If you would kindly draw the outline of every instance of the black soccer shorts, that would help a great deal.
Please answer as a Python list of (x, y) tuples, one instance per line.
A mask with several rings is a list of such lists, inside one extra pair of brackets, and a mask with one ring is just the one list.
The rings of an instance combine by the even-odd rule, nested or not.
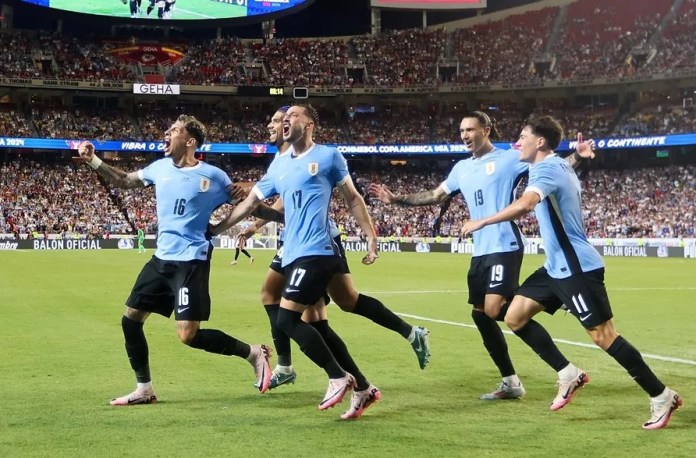
[(523, 256), (522, 250), (472, 257), (467, 279), (469, 294), (469, 303), (475, 306), (484, 305), (486, 294), (495, 294), (507, 298), (512, 298), (519, 285), (519, 277)]
[(285, 268), (286, 282), (281, 296), (287, 300), (310, 306), (316, 303), (320, 298), (324, 297), (327, 287), (334, 274), (341, 273), (343, 269), (344, 259), (337, 255), (331, 255), (327, 256), (312, 256), (302, 257), (297, 259)]

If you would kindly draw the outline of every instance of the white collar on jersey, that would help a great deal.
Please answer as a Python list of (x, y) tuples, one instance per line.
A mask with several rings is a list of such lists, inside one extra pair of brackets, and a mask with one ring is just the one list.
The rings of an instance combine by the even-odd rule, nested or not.
[(294, 147), (291, 145), (288, 149), (285, 154), (290, 154), (292, 159), (296, 159), (301, 158), (307, 155), (315, 148), (316, 144), (317, 143), (313, 143), (311, 147), (309, 148), (304, 152), (298, 155), (295, 155)]

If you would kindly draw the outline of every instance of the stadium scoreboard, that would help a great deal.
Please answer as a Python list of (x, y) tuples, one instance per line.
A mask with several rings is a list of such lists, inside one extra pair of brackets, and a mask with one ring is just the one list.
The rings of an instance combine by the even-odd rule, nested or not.
[(241, 96), (256, 97), (284, 97), (291, 96), (296, 99), (304, 99), (308, 98), (308, 89), (304, 87), (295, 87), (291, 89), (280, 86), (237, 86), (237, 95)]
[(430, 10), (442, 10), (444, 9), (455, 10), (475, 8), (483, 8), (487, 7), (487, 0), (371, 0), (371, 6), (377, 8), (409, 9)]
[(100, 0), (96, 1), (74, 0), (18, 0), (21, 2), (70, 13), (76, 13), (88, 15), (95, 15), (141, 21), (146, 20), (154, 21), (163, 20), (185, 21), (201, 24), (211, 20), (231, 20), (238, 23), (248, 20), (253, 21), (261, 21), (301, 11), (316, 0), (158, 0), (152, 3), (151, 7), (147, 8), (148, 0), (142, 1), (139, 9), (131, 4), (132, 0)]

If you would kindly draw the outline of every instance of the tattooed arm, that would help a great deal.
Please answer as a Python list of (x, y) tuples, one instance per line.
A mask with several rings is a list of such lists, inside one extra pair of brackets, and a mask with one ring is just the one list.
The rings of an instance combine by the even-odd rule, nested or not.
[(89, 142), (83, 142), (78, 147), (78, 153), (98, 174), (111, 184), (119, 188), (133, 188), (144, 187), (145, 183), (140, 179), (137, 172), (126, 172), (102, 162), (95, 154), (95, 148), (93, 144)]
[(433, 190), (416, 193), (401, 195), (395, 195), (384, 185), (370, 184), (370, 193), (379, 198), (380, 201), (389, 204), (395, 204), (405, 206), (421, 206), (435, 204), (443, 202), (448, 197), (448, 193), (440, 186)]

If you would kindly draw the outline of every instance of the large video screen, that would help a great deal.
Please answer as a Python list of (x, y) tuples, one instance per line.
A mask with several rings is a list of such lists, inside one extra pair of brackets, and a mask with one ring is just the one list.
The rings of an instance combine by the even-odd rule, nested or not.
[(371, 6), (378, 8), (421, 9), (419, 10), (442, 9), (452, 9), (485, 8), (487, 5), (487, 0), (371, 0)]
[(240, 18), (278, 13), (315, 0), (93, 0), (21, 0), (36, 5), (73, 12), (114, 17), (125, 17), (146, 19), (179, 20), (200, 20)]

